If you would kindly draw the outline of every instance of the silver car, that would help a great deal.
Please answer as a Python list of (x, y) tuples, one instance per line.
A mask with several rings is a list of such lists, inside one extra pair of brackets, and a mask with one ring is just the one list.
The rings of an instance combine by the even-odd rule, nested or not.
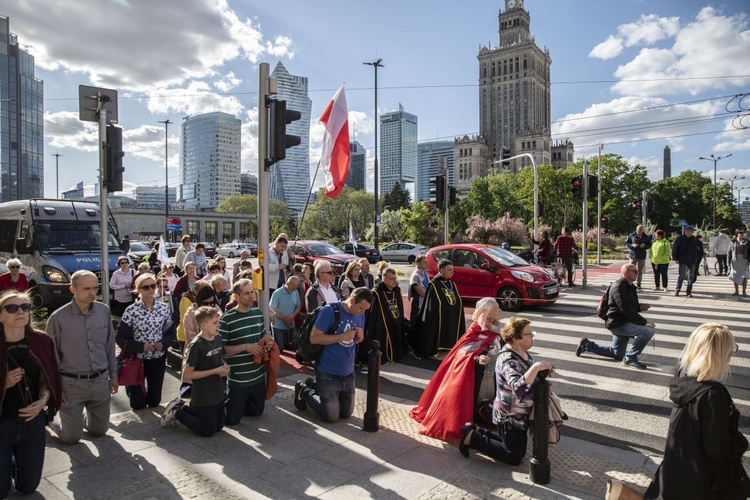
[(381, 249), (380, 253), (383, 259), (389, 261), (399, 261), (403, 262), (414, 263), (417, 257), (421, 255), (425, 255), (429, 248), (412, 243), (404, 243), (400, 242), (391, 244)]
[(217, 253), (222, 256), (230, 258), (239, 257), (242, 251), (246, 250), (251, 253), (251, 248), (247, 244), (241, 243), (228, 243), (223, 245), (217, 249)]

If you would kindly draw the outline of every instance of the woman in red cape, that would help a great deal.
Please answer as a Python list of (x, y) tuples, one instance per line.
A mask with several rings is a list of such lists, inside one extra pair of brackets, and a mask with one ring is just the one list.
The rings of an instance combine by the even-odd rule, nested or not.
[(496, 300), (488, 297), (478, 301), (472, 318), (473, 322), (465, 334), (461, 337), (442, 362), (424, 391), (417, 405), (410, 412), (410, 416), (420, 423), (419, 433), (443, 440), (461, 438), (461, 428), (465, 423), (473, 420), (474, 412), (475, 376), (476, 358), (499, 337), (501, 312)]

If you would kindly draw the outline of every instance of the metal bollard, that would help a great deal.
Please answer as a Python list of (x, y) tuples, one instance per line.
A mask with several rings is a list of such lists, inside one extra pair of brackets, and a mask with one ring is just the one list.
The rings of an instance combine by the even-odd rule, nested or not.
[(551, 464), (548, 458), (549, 416), (549, 391), (550, 385), (547, 380), (548, 370), (538, 372), (539, 381), (537, 384), (534, 402), (533, 447), (533, 453), (530, 463), (530, 478), (533, 483), (542, 485), (550, 483), (551, 468)]
[(366, 410), (364, 416), (364, 421), (363, 430), (369, 432), (375, 432), (379, 430), (379, 414), (378, 410), (379, 390), (379, 377), (381, 354), (379, 350), (380, 342), (374, 339), (371, 345), (372, 349), (368, 353), (368, 374)]

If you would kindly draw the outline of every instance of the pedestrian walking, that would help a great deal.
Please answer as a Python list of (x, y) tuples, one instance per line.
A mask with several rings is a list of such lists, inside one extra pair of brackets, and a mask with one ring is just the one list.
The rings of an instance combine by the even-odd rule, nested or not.
[(569, 228), (566, 226), (562, 228), (562, 234), (555, 240), (554, 249), (558, 257), (561, 259), (567, 270), (568, 282), (568, 286), (571, 287), (575, 286), (574, 282), (573, 267), (573, 252), (576, 246), (574, 238), (570, 235)]
[(686, 297), (692, 297), (692, 291), (693, 279), (698, 261), (698, 244), (696, 239), (693, 234), (695, 228), (689, 225), (684, 227), (684, 234), (677, 237), (672, 249), (672, 257), (679, 267), (677, 284), (675, 290), (675, 296), (679, 296), (683, 282), (687, 281), (686, 292)]
[(724, 231), (719, 231), (715, 244), (714, 251), (718, 264), (718, 275), (728, 275), (727, 257), (730, 249), (731, 239)]
[(669, 242), (664, 231), (660, 229), (655, 232), (656, 240), (653, 241), (648, 251), (650, 261), (652, 266), (655, 282), (655, 291), (668, 290), (668, 271), (672, 250)]
[(744, 237), (744, 229), (737, 229), (735, 232), (735, 238), (730, 247), (730, 252), (732, 256), (731, 261), (731, 270), (729, 274), (729, 279), (734, 283), (734, 291), (733, 296), (739, 295), (739, 285), (742, 285), (742, 295), (747, 296), (748, 260), (748, 242)]
[(641, 290), (642, 281), (642, 277), (644, 273), (647, 255), (652, 243), (649, 235), (645, 233), (643, 225), (638, 225), (635, 232), (631, 233), (627, 238), (625, 244), (629, 250), (629, 262), (636, 266), (638, 273), (637, 282), (637, 288)]

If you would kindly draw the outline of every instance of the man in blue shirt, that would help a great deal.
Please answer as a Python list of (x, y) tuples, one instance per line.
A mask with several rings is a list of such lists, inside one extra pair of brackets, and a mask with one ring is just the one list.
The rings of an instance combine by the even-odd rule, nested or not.
[[(321, 356), (315, 364), (316, 379), (309, 378), (305, 383), (298, 381), (295, 387), (295, 406), (302, 411), (309, 406), (326, 422), (334, 422), (341, 418), (349, 418), (353, 413), (355, 402), (354, 366), (356, 347), (364, 338), (364, 313), (369, 309), (373, 299), (372, 291), (364, 287), (355, 289), (345, 301), (326, 305), (316, 319), (310, 337), (311, 343), (324, 346)], [(333, 307), (339, 307), (339, 322), (333, 334), (325, 333), (332, 329), (335, 318)]]
[(273, 292), (270, 302), (270, 314), (273, 321), (272, 327), (274, 339), (279, 347), (279, 352), (283, 351), (286, 345), (292, 341), (292, 337), (294, 333), (295, 320), (301, 309), (301, 302), (298, 291), (299, 279), (297, 276), (290, 276), (284, 285)]

